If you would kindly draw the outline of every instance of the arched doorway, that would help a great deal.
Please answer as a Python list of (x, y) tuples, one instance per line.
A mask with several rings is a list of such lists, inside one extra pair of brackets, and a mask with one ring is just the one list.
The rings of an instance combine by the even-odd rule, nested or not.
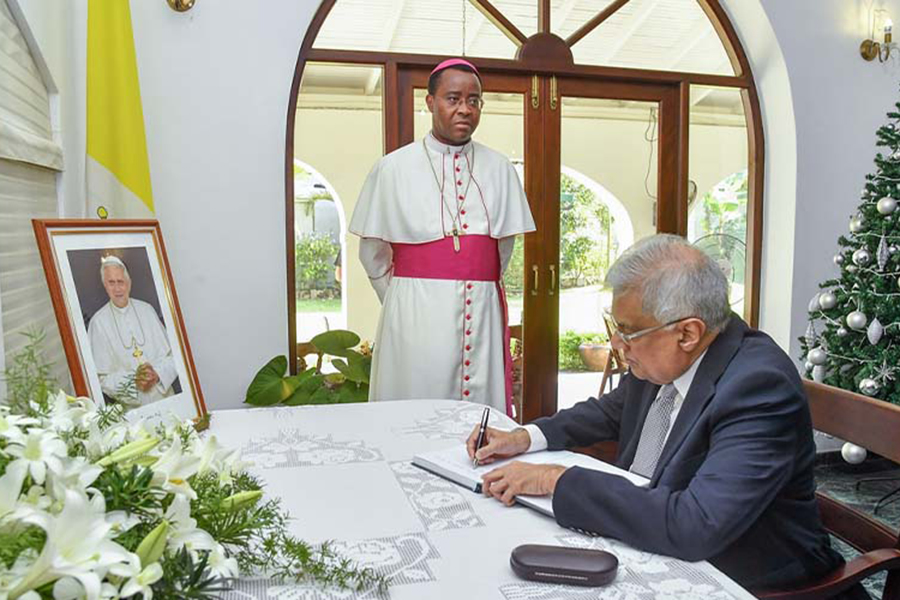
[[(687, 234), (689, 183), (725, 147), (741, 153), (748, 176), (744, 315), (752, 324), (757, 321), (761, 238), (763, 144), (755, 82), (733, 29), (717, 0), (567, 0), (563, 2), (494, 0), (396, 2), (392, 0), (326, 0), (319, 9), (300, 49), (288, 118), (288, 148), (297, 146), (297, 137), (312, 136), (317, 123), (308, 119), (301, 128), (299, 112), (318, 102), (322, 110), (371, 110), (377, 105), (378, 134), (365, 136), (357, 129), (340, 148), (347, 166), (349, 154), (368, 157), (358, 167), (366, 173), (376, 158), (427, 133), (428, 117), (419, 114), (430, 67), (448, 55), (467, 55), (484, 74), (485, 115), (475, 138), (525, 162), (525, 186), (539, 230), (525, 237), (523, 315), (525, 357), (523, 418), (529, 419), (556, 411), (560, 306), (559, 281), (570, 274), (561, 272), (561, 167), (564, 163), (606, 185), (615, 196), (630, 204), (636, 238), (659, 230)], [(618, 177), (617, 181), (592, 174), (602, 168)], [(352, 329), (355, 311), (352, 297), (348, 321)]]

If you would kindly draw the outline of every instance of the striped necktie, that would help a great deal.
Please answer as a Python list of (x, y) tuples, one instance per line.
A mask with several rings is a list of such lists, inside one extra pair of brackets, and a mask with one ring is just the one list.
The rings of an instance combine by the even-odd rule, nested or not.
[(662, 451), (670, 426), (670, 421), (676, 398), (680, 394), (671, 382), (662, 388), (650, 407), (642, 429), (634, 460), (630, 468), (632, 472), (651, 479)]

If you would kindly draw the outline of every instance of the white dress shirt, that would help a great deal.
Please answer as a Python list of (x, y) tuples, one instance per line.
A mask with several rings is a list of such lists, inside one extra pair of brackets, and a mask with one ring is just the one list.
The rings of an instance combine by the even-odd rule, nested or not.
[[(666, 438), (671, 431), (692, 383), (698, 368), (707, 351), (705, 349), (685, 372), (672, 382), (678, 392), (670, 418), (669, 430), (667, 431)], [(527, 452), (533, 452), (546, 449), (548, 445), (546, 438), (538, 426), (531, 424), (523, 426), (530, 435), (531, 443)], [(660, 386), (661, 392), (664, 386)]]

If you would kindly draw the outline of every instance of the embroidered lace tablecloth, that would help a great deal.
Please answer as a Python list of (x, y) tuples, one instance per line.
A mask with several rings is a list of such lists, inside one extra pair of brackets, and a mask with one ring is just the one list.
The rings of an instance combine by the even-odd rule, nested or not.
[[(309, 407), (279, 407), (215, 412), (210, 430), (224, 445), (241, 448), (244, 459), (254, 463), (250, 470), (266, 482), (266, 494), (279, 495), (294, 518), (291, 529), (294, 534), (310, 542), (333, 540), (341, 554), (391, 577), (390, 599), (610, 600), (707, 600), (750, 599), (754, 598), (707, 562), (692, 563), (636, 550), (614, 540), (584, 536), (558, 526), (554, 520), (522, 506), (507, 507), (410, 465), (413, 454), (461, 443), (478, 422), (484, 407), (466, 402), (429, 400)], [(508, 564), (511, 550), (524, 542), (604, 549), (616, 555), (620, 562), (616, 581), (600, 589), (528, 582), (517, 578)], [(226, 598), (264, 600), (332, 600), (347, 598), (377, 598), (376, 593), (359, 594), (256, 579), (243, 579)], [(505, 416), (493, 411), (490, 425), (508, 428), (515, 424)]]

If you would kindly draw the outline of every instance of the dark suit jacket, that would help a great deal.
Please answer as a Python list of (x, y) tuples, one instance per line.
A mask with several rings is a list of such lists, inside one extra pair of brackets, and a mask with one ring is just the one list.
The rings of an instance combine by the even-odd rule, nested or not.
[[(817, 510), (813, 469), (815, 450), (807, 401), (797, 371), (785, 353), (765, 334), (751, 329), (734, 314), (726, 328), (715, 338), (702, 361), (667, 440), (648, 488), (639, 488), (621, 477), (575, 467), (567, 470), (558, 481), (552, 504), (558, 524), (617, 538), (637, 548), (692, 561), (707, 560), (745, 587), (756, 589), (788, 587), (830, 571), (843, 561), (831, 547)], [(552, 449), (585, 446), (601, 440), (618, 440), (617, 466), (628, 469), (632, 461), (645, 417), (660, 387), (627, 374), (613, 392), (536, 421)]]

